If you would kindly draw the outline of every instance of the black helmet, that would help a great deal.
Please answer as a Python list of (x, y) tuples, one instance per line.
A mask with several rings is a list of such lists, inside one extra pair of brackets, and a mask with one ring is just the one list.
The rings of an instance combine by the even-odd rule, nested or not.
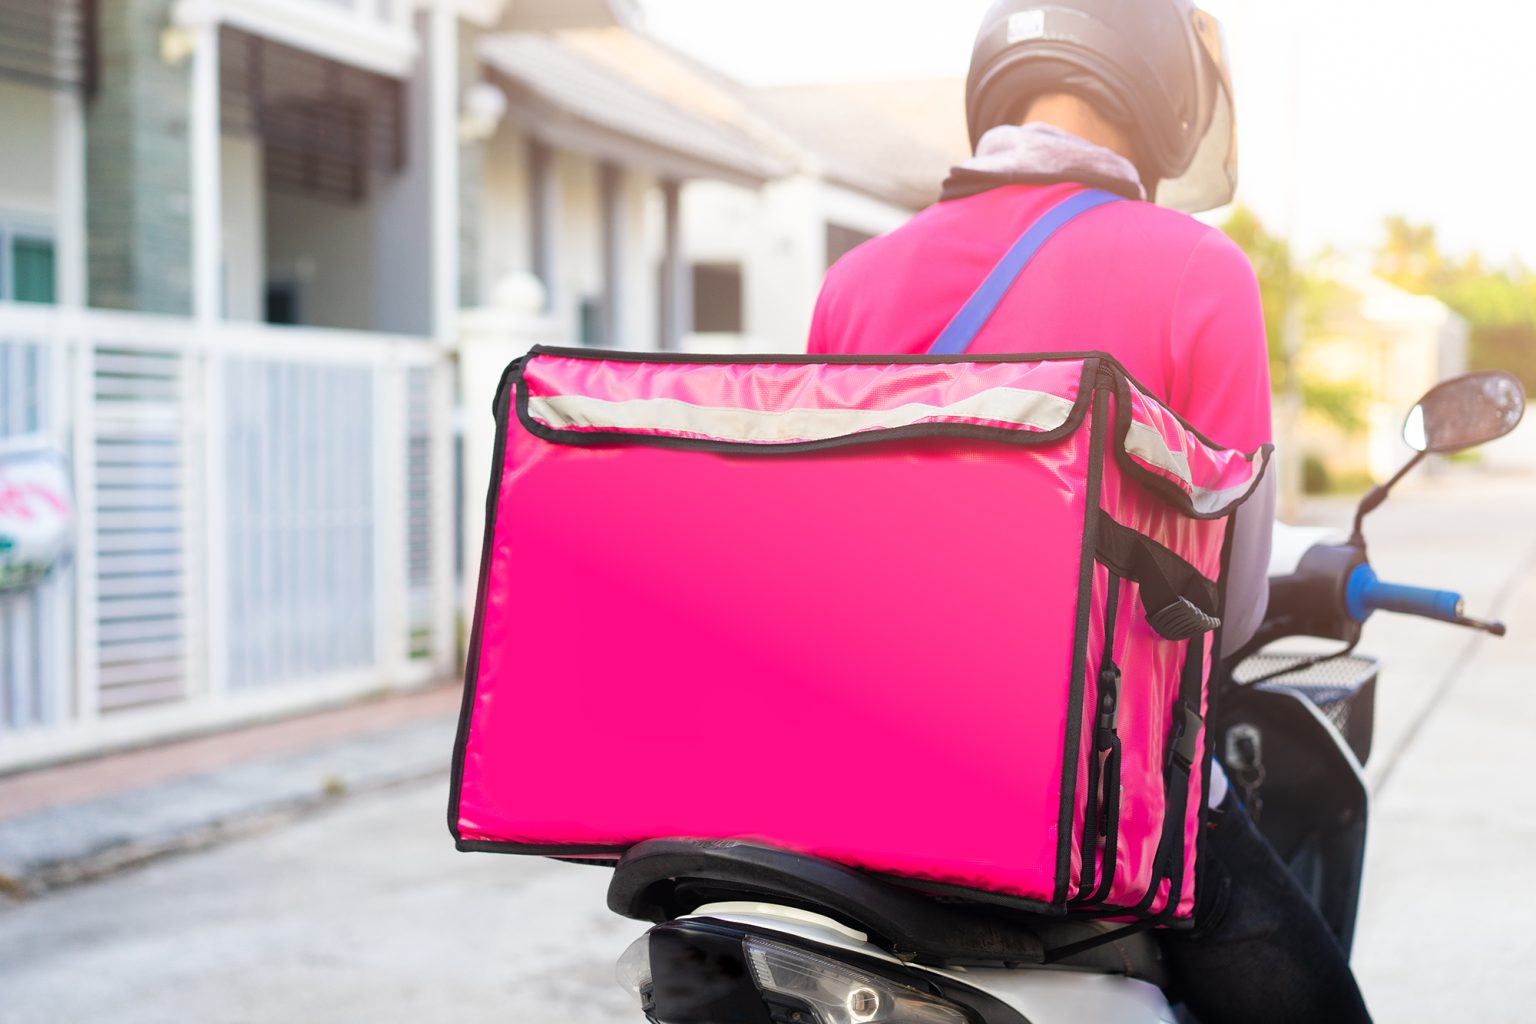
[(1236, 187), (1237, 157), (1232, 92), (1219, 22), (1187, 0), (999, 0), (988, 10), (975, 44), (967, 86), (967, 115), (973, 148), (987, 130), (1001, 124), (1021, 122), (1033, 98), (1052, 91), (1076, 94), (1133, 135), (1143, 182), (1160, 203), (1193, 213), (1230, 203)]

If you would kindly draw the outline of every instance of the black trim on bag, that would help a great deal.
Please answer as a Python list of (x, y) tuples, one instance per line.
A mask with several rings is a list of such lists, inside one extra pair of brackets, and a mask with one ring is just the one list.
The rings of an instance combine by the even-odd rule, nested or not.
[(1104, 518), (1099, 507), (1103, 473), (1104, 449), (1110, 442), (1108, 431), (1108, 402), (1113, 394), (1112, 373), (1102, 371), (1099, 363), (1093, 361), (1084, 365), (1094, 371), (1093, 386), (1085, 392), (1092, 399), (1092, 419), (1089, 435), (1089, 460), (1072, 662), (1063, 752), (1061, 799), (1058, 816), (1058, 845), (1053, 904), (1065, 912), (1070, 876), (1070, 864), (1076, 804), (1077, 761), (1082, 728), (1083, 694), (1086, 685), (1088, 632), (1094, 566), (1096, 562), (1098, 523)]
[(520, 377), (524, 359), (511, 363), (504, 372), (496, 392), (494, 414), (497, 434), (493, 450), (491, 479), (486, 498), (485, 534), (483, 539), (475, 608), (467, 658), (464, 688), (451, 766), (450, 797), (447, 814), (450, 832), (461, 845), (463, 841), (459, 829), (459, 812), (464, 764), (474, 704), (480, 657), (485, 600), (492, 557), (508, 431), (507, 384), (512, 377)]
[[(849, 446), (931, 438), (988, 441), (1020, 445), (1050, 444), (1079, 430), (1086, 411), (1091, 388), (1087, 385), (1095, 362), (1088, 357), (1080, 377), (1078, 395), (1064, 423), (1046, 432), (962, 423), (932, 423), (872, 429), (820, 440), (799, 442), (754, 442), (644, 434), (621, 430), (579, 430), (552, 428), (533, 418), (529, 411), (530, 394), (519, 365), (514, 383), (516, 394), (515, 407), (520, 424), (532, 435), (547, 442), (575, 446), (595, 446), (621, 444), (733, 454), (791, 455)], [(955, 362), (951, 357), (942, 357), (946, 361)], [(879, 360), (882, 366), (891, 361)]]

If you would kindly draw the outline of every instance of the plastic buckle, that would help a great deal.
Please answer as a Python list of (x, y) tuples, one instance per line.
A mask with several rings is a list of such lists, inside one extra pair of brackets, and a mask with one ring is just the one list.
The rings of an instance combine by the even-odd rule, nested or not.
[(1096, 728), (1101, 750), (1105, 748), (1118, 726), (1119, 710), (1118, 696), (1121, 673), (1117, 667), (1111, 664), (1099, 673), (1099, 697)]
[(1181, 702), (1178, 709), (1182, 711), (1182, 716), (1175, 724), (1173, 734), (1170, 738), (1167, 767), (1171, 768), (1176, 763), (1186, 772), (1191, 771), (1198, 752), (1198, 742), (1204, 723), (1203, 717), (1187, 704)]
[(1148, 622), (1157, 633), (1169, 640), (1187, 640), (1216, 629), (1221, 625), (1221, 620), (1202, 611), (1186, 598), (1179, 597), (1166, 607), (1148, 615)]

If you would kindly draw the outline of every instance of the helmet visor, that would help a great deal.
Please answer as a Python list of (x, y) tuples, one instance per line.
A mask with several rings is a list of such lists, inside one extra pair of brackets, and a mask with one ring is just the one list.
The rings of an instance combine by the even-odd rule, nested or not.
[(1223, 33), (1218, 20), (1197, 9), (1193, 15), (1194, 31), (1205, 57), (1201, 74), (1206, 77), (1201, 90), (1211, 97), (1209, 124), (1189, 168), (1180, 176), (1160, 182), (1157, 194), (1158, 204), (1190, 213), (1197, 213), (1229, 204), (1235, 195), (1238, 173), (1237, 135), (1232, 85)]

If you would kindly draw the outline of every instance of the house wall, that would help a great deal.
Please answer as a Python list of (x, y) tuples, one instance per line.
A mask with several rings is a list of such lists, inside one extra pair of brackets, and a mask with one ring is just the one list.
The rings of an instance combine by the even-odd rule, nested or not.
[(54, 159), (56, 140), (54, 93), (46, 89), (0, 81), (0, 121), (3, 125), (4, 158), (0, 160), (0, 223), (50, 226), (54, 224), (56, 196)]
[(557, 283), (553, 316), (560, 324), (568, 326), (573, 338), (580, 338), (581, 308), (584, 301), (599, 302), (603, 292), (601, 197), (598, 163), (587, 157), (562, 151), (555, 160), (555, 173), (558, 183), (558, 222), (555, 235)]
[(119, 0), (100, 5), (98, 33), (99, 91), (86, 108), (87, 216), (90, 302), (95, 306), (183, 315), (191, 312), (191, 222), (189, 117), (191, 60), (172, 66), (160, 59), (160, 33), (171, 17), (172, 0)]
[(659, 346), (659, 261), (652, 233), (659, 235), (659, 224), (653, 222), (648, 209), (649, 199), (658, 188), (652, 175), (630, 170), (625, 172), (620, 189), (621, 203), (621, 257), (624, 268), (624, 283), (619, 300), (619, 345), (631, 350), (656, 350)]
[(493, 294), (496, 283), (512, 273), (532, 273), (532, 208), (529, 143), (525, 135), (504, 126), (485, 143), (482, 162), (484, 176), (480, 204), (483, 219), (477, 246), (478, 262), (477, 274), (479, 294), (485, 297)]
[(825, 220), (872, 236), (881, 235), (905, 223), (915, 212), (836, 185), (824, 184), (821, 190), (821, 202)]
[(683, 192), (684, 249), (689, 263), (740, 263), (744, 271), (744, 330), (740, 336), (692, 335), (687, 346), (694, 350), (804, 352), (817, 296), (826, 272), (826, 226), (836, 224), (875, 236), (904, 223), (912, 212), (804, 175), (773, 182), (758, 191), (712, 181), (690, 182)]
[[(429, 335), (435, 331), (433, 293), (435, 270), (433, 263), (433, 161), (430, 156), (433, 137), (431, 121), (433, 72), (430, 47), (425, 44), (406, 84), (405, 146), (408, 159), (399, 173), (374, 173), (368, 201), (376, 213), (373, 236), (366, 243), (369, 283), (370, 316), (360, 324), (345, 324), (387, 331)], [(417, 37), (424, 42), (430, 38), (428, 13), (419, 11), (415, 20)]]
[(224, 314), (227, 319), (245, 322), (259, 322), (265, 319), (266, 251), (266, 212), (262, 145), (256, 137), (225, 135), (221, 147), (222, 188), (223, 286)]
[(269, 281), (296, 281), (300, 285), (302, 321), (307, 325), (356, 329), (375, 329), (375, 271), (376, 219), (373, 207), (367, 204), (348, 204), (278, 192), (266, 197), (266, 268)]
[[(583, 155), (560, 151), (553, 161), (556, 194), (555, 263), (552, 317), (566, 329), (572, 342), (580, 337), (582, 302), (600, 302), (605, 290), (603, 203), (600, 163)], [(477, 244), (479, 266), (477, 284), (481, 295), (491, 295), (497, 282), (512, 273), (534, 273), (532, 165), (527, 135), (504, 126), (485, 144), (479, 205), (484, 217)], [(621, 175), (619, 235), (622, 269), (617, 308), (617, 336), (603, 343), (633, 349), (655, 349), (659, 335), (659, 299), (657, 281), (661, 229), (656, 181), (651, 175), (626, 168)]]

